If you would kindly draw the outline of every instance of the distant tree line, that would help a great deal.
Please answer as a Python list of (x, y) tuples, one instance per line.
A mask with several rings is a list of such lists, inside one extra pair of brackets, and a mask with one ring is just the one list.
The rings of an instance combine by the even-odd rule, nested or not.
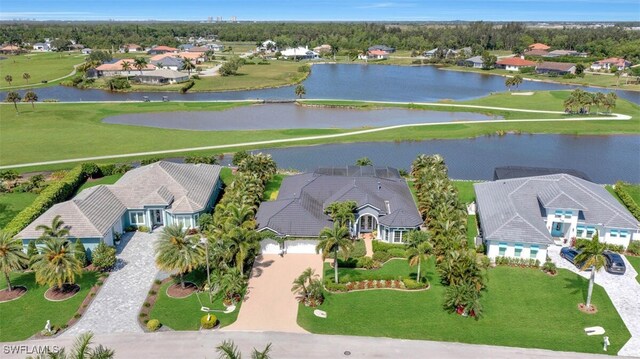
[(605, 28), (533, 28), (517, 22), (504, 23), (476, 22), (443, 25), (427, 24), (339, 23), (266, 23), (206, 24), (182, 22), (178, 23), (16, 23), (5, 23), (0, 29), (0, 42), (19, 44), (24, 42), (35, 43), (47, 38), (57, 39), (59, 44), (69, 44), (71, 40), (93, 48), (114, 50), (126, 43), (134, 43), (144, 46), (160, 44), (176, 47), (179, 43), (176, 37), (186, 38), (215, 35), (222, 41), (240, 41), (257, 42), (272, 38), (280, 47), (302, 45), (317, 46), (325, 43), (343, 51), (364, 49), (374, 44), (382, 44), (404, 50), (423, 50), (438, 47), (455, 48), (472, 47), (475, 54), (482, 54), (482, 50), (499, 50), (522, 51), (530, 44), (536, 42), (546, 43), (554, 48), (568, 49), (587, 52), (596, 56), (621, 56), (633, 61), (640, 61), (640, 33), (626, 29), (622, 24)]

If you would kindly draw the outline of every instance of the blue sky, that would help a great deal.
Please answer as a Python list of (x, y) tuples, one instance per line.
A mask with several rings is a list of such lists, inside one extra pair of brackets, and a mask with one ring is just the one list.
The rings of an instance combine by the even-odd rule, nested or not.
[(26, 1), (1, 1), (0, 20), (23, 19), (50, 20), (205, 20), (208, 16), (228, 18), (235, 15), (239, 20), (298, 20), (302, 21), (325, 20), (345, 21), (350, 20), (373, 21), (377, 20), (398, 21), (478, 20), (493, 21), (638, 21), (640, 17), (640, 0), (428, 0), (312, 0), (281, 0), (277, 1), (261, 0), (203, 0), (197, 1), (175, 0), (30, 0)]

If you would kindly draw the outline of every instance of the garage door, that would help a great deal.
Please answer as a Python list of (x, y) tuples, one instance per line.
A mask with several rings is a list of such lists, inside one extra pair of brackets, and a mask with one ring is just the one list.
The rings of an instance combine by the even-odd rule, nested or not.
[(316, 248), (318, 241), (314, 240), (294, 240), (290, 241), (285, 241), (286, 247), (286, 254), (316, 254), (315, 248)]
[(265, 239), (260, 242), (261, 248), (261, 253), (264, 254), (280, 254), (280, 248), (279, 244), (275, 241), (271, 239)]

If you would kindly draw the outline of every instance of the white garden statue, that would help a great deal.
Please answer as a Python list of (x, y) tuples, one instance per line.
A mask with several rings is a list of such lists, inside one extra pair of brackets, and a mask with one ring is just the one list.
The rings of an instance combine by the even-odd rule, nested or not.
[(50, 333), (51, 333), (51, 327), (50, 320), (47, 320), (44, 330), (45, 330)]

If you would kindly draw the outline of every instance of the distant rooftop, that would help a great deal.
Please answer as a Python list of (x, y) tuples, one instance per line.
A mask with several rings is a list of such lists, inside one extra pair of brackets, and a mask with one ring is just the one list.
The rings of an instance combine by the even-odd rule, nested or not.
[(547, 168), (539, 167), (511, 166), (503, 166), (494, 168), (494, 175), (493, 180), (500, 180), (518, 178), (539, 176), (557, 174), (568, 174), (588, 181), (592, 181), (584, 172), (573, 169)]

